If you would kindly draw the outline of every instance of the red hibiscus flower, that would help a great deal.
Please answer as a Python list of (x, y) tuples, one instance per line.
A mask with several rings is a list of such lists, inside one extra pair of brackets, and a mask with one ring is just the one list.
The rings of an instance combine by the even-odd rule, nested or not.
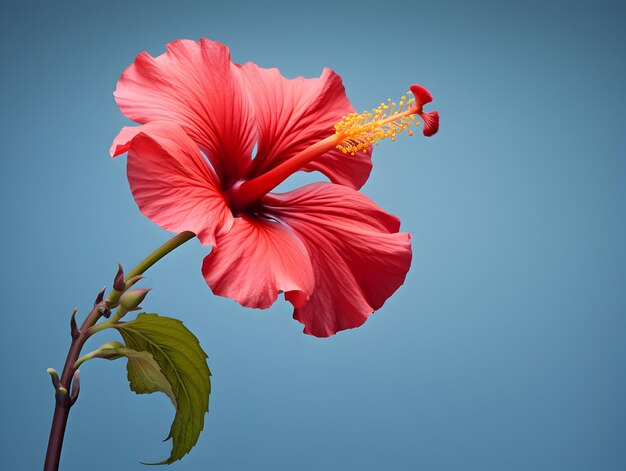
[[(370, 113), (355, 114), (338, 75), (326, 68), (318, 79), (285, 79), (277, 69), (263, 69), (252, 63), (241, 65), (233, 64), (226, 46), (204, 39), (200, 43), (182, 39), (168, 44), (166, 53), (155, 58), (143, 52), (122, 75), (114, 95), (123, 114), (143, 126), (124, 127), (111, 146), (112, 157), (128, 151), (127, 170), (131, 190), (142, 213), (168, 231), (193, 231), (202, 244), (214, 246), (201, 267), (205, 278), (214, 294), (230, 297), (246, 307), (268, 308), (282, 291), (295, 308), (293, 317), (305, 325), (303, 332), (324, 338), (344, 329), (358, 327), (402, 285), (411, 263), (410, 234), (399, 232), (400, 221), (357, 191), (367, 181), (371, 168), (371, 145), (384, 137), (394, 137), (415, 122), (415, 115), (423, 116), (425, 136), (437, 132), (438, 114), (421, 110), (432, 98), (427, 90), (414, 84), (411, 89), (415, 99), (381, 105)], [(270, 191), (298, 170), (323, 172), (332, 182), (316, 183), (280, 195)]]

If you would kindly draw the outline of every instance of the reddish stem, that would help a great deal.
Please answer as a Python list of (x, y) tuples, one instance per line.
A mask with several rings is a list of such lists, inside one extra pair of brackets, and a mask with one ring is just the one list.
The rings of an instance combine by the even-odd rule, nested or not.
[[(70, 398), (70, 387), (74, 373), (74, 365), (78, 359), (82, 348), (89, 336), (87, 330), (89, 327), (93, 326), (108, 308), (107, 302), (103, 301), (96, 304), (87, 317), (81, 326), (77, 337), (72, 340), (61, 376), (57, 390), (55, 394), (55, 407), (48, 445), (44, 467), (44, 471), (58, 471), (62, 446), (69, 413), (72, 406)], [(64, 388), (65, 392), (59, 389)]]

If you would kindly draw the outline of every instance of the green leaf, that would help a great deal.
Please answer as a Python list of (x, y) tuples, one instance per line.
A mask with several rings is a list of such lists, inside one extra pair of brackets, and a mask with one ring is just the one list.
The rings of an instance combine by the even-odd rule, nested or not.
[(165, 393), (176, 408), (176, 399), (171, 385), (166, 377), (163, 373), (159, 365), (151, 354), (145, 351), (138, 351), (127, 348), (122, 348), (117, 351), (128, 359), (127, 370), (131, 390), (138, 394), (148, 394), (159, 391)]
[(172, 450), (169, 458), (156, 464), (170, 464), (180, 459), (190, 451), (197, 442), (200, 433), (204, 426), (204, 416), (208, 409), (210, 390), (210, 371), (206, 362), (207, 356), (201, 348), (196, 337), (178, 320), (153, 314), (141, 313), (135, 320), (119, 323), (116, 327), (126, 343), (126, 349), (120, 349), (120, 353), (128, 358), (128, 377), (131, 389), (139, 394), (161, 391), (169, 396), (177, 411), (167, 439), (172, 439)]

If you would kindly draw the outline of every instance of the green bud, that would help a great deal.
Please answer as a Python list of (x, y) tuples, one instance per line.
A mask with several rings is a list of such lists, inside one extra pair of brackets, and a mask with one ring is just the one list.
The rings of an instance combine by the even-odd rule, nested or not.
[(139, 304), (143, 301), (150, 289), (133, 289), (125, 292), (121, 297), (119, 303), (122, 308), (127, 311), (132, 311), (141, 309), (140, 308)]
[(58, 374), (56, 370), (52, 368), (47, 368), (47, 372), (51, 377), (52, 383), (55, 390), (57, 390), (59, 386), (60, 382)]
[(126, 347), (120, 342), (116, 341), (112, 341), (104, 344), (97, 350), (94, 353), (94, 357), (99, 358), (112, 360), (120, 358), (123, 356), (120, 352), (120, 349), (124, 349)]

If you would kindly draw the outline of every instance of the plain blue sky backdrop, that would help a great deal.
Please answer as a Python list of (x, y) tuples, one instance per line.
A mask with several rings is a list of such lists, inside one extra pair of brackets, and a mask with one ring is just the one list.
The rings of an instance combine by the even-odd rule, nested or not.
[[(361, 328), (324, 340), (304, 336), (284, 300), (265, 312), (243, 309), (230, 300), (212, 296), (199, 273), (207, 249), (192, 241), (150, 271), (144, 285), (154, 288), (144, 308), (180, 318), (196, 333), (210, 357), (214, 390), (205, 431), (193, 452), (171, 470), (246, 470), (626, 470), (626, 406), (625, 135), (624, 129), (626, 16), (623, 2), (478, 1), (382, 2), (178, 2), (130, 1), (2, 3), (1, 177), (1, 334), (0, 469), (33, 470), (42, 466), (54, 401), (46, 367), (61, 368), (69, 342), (68, 319), (74, 305), (84, 316), (100, 286), (111, 284), (116, 260), (129, 267), (170, 236), (140, 215), (128, 190), (123, 157), (112, 161), (107, 153), (112, 138), (126, 122), (111, 97), (119, 75), (141, 50), (160, 55), (170, 39), (208, 37), (230, 45), (234, 61), (279, 67), (286, 76), (317, 76), (325, 65), (338, 71), (356, 108), (363, 109), (403, 93), (413, 81), (429, 87), (442, 117), (441, 133), (428, 141), (420, 135), (381, 145), (375, 154), (375, 170), (363, 191), (384, 208), (402, 217), (403, 228), (413, 234), (414, 262), (404, 287)], [(173, 412), (165, 395), (137, 396), (127, 390), (124, 362), (95, 361), (84, 366), (81, 398), (72, 412), (62, 462), (62, 470), (145, 470), (139, 461), (165, 458), (170, 446), (163, 443)], [(102, 334), (90, 347), (114, 338), (114, 334)]]

